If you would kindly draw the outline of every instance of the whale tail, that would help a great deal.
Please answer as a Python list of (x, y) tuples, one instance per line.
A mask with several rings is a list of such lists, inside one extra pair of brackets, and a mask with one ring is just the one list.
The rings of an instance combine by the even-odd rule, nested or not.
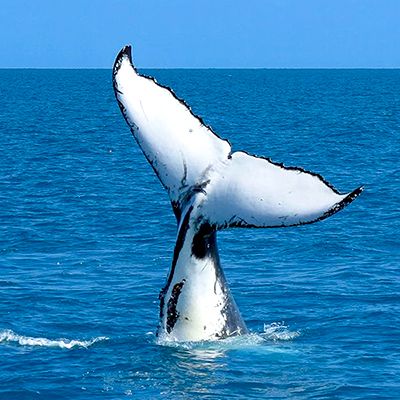
[(232, 152), (230, 143), (220, 137), (196, 115), (184, 101), (178, 98), (170, 88), (158, 84), (155, 79), (140, 74), (132, 64), (131, 47), (126, 45), (118, 54), (113, 70), (113, 82), (116, 97), (121, 110), (137, 142), (169, 195), (178, 223), (185, 209), (190, 204), (196, 208), (196, 213), (201, 219), (215, 229), (230, 227), (283, 227), (307, 224), (322, 220), (338, 212), (354, 200), (363, 191), (362, 187), (348, 193), (341, 194), (319, 175), (296, 167), (287, 167), (282, 164), (274, 163), (270, 159), (253, 156), (243, 152)]

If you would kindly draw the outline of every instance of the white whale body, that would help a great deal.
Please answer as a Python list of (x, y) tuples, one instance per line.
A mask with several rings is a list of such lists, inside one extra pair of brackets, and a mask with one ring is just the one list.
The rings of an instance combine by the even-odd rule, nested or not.
[(158, 334), (163, 340), (180, 341), (213, 340), (247, 333), (247, 328), (231, 295), (220, 264), (216, 242), (217, 230), (232, 227), (283, 227), (307, 224), (322, 220), (337, 212), (353, 201), (362, 192), (362, 187), (342, 195), (319, 175), (297, 168), (283, 166), (265, 158), (256, 157), (243, 152), (232, 152), (229, 142), (220, 138), (198, 117), (194, 115), (186, 104), (175, 96), (171, 89), (161, 86), (152, 78), (139, 74), (132, 63), (130, 46), (125, 46), (118, 55), (113, 68), (113, 83), (117, 101), (134, 137), (168, 193), (177, 220), (178, 230), (172, 263), (166, 284), (160, 294), (160, 321)]

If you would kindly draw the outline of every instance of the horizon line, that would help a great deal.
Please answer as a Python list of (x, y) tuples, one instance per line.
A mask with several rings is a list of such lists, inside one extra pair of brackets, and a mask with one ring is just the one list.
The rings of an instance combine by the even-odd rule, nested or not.
[[(136, 67), (140, 70), (399, 70), (400, 66), (398, 67)], [(112, 70), (112, 67), (0, 67), (0, 70)]]

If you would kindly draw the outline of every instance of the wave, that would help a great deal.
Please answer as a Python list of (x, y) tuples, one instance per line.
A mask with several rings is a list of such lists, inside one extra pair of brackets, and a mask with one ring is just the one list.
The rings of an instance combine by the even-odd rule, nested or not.
[(16, 343), (22, 346), (31, 346), (52, 347), (56, 347), (64, 349), (71, 349), (75, 347), (87, 348), (97, 342), (108, 340), (108, 337), (98, 337), (88, 340), (83, 340), (57, 339), (52, 339), (37, 337), (32, 337), (20, 335), (16, 333), (11, 330), (4, 330), (0, 332), (0, 343)]

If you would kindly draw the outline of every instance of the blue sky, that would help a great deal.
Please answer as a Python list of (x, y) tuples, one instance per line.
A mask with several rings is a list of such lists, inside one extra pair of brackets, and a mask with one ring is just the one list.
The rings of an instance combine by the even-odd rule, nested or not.
[(133, 45), (135, 62), (140, 67), (175, 68), (341, 68), (400, 68), (400, 0), (195, 0), (29, 0), (3, 1), (0, 8), (0, 68), (20, 67), (47, 68), (110, 68), (117, 52), (123, 45), (129, 43)]

